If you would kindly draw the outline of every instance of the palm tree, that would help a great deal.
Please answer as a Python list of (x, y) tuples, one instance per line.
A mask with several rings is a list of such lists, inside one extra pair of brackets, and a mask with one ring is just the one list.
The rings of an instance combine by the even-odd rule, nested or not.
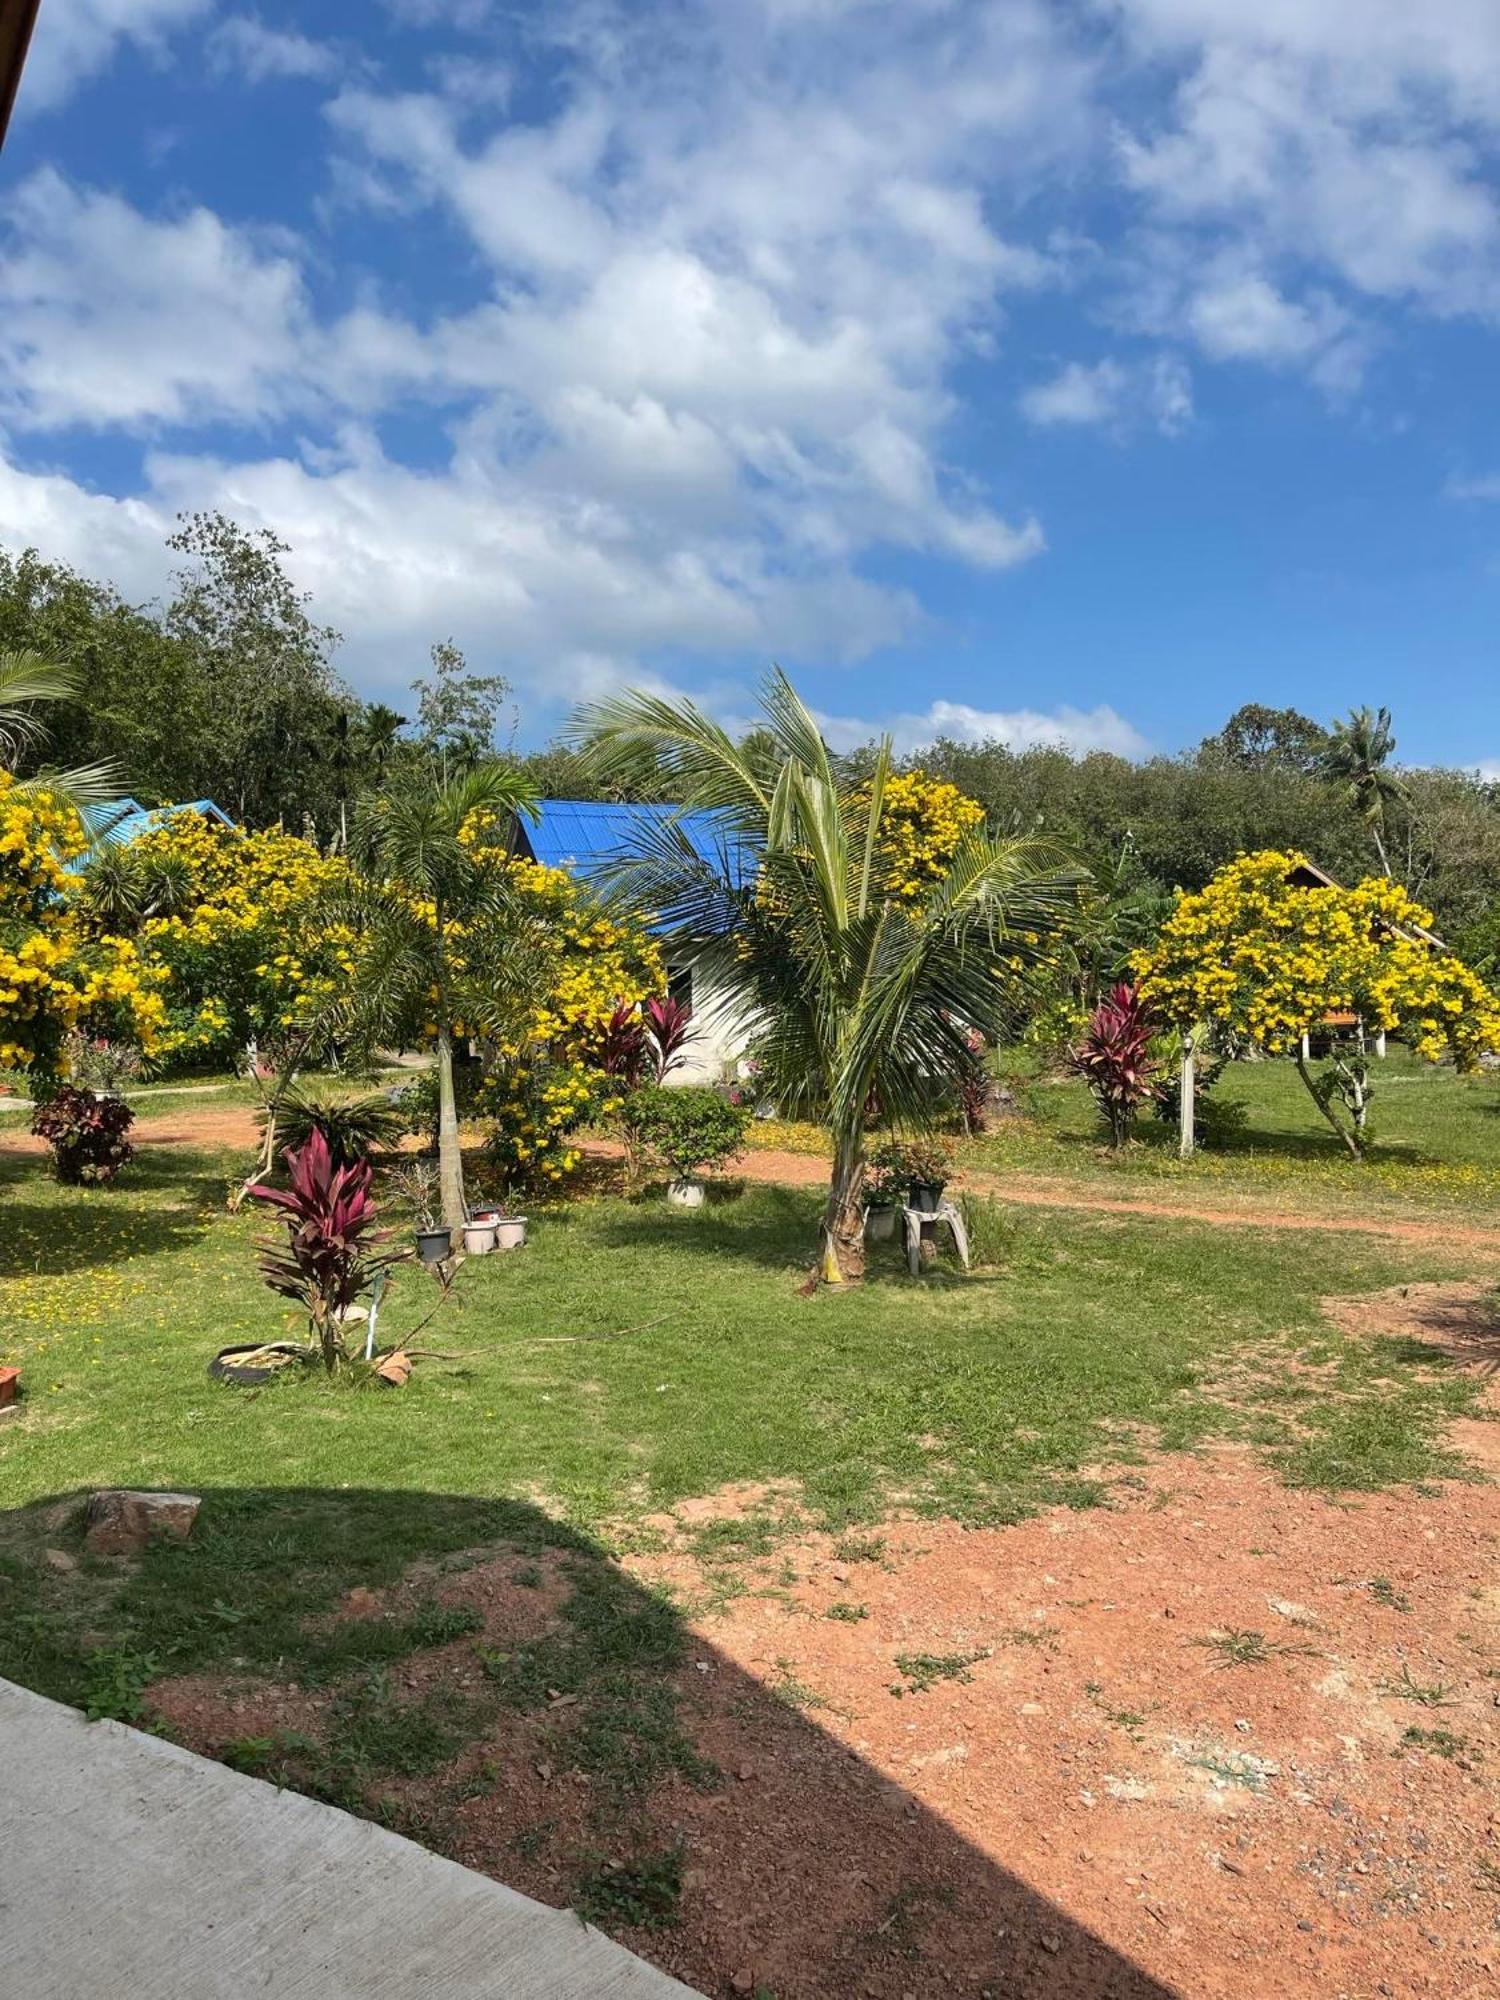
[(366, 799), (353, 830), (353, 845), (366, 876), (329, 909), (331, 918), (348, 924), (357, 935), (356, 972), (331, 1026), (361, 1044), (410, 1044), (428, 1027), (435, 1029), (439, 1105), (438, 1138), (442, 1221), (456, 1230), (467, 1218), (454, 1082), (453, 1045), (458, 1022), (466, 1035), (502, 1036), (515, 1026), (526, 998), (538, 989), (545, 942), (527, 928), (490, 849), (472, 844), (473, 823), (486, 816), (502, 824), (534, 807), (532, 790), (520, 774), (492, 760), (437, 783), (429, 770), (418, 771)]
[(1002, 1030), (1014, 992), (1012, 975), (1037, 958), (1069, 909), (1079, 876), (1059, 850), (1038, 840), (965, 833), (944, 873), (918, 901), (895, 897), (887, 878), (881, 820), (892, 755), (887, 741), (858, 781), (840, 772), (811, 715), (779, 669), (762, 688), (763, 731), (739, 745), (691, 704), (631, 690), (579, 710), (572, 730), (591, 778), (626, 780), (643, 763), (667, 775), (672, 796), (717, 818), (719, 852), (706, 858), (676, 817), (641, 829), (635, 849), (610, 870), (616, 889), (660, 922), (710, 970), (754, 1007), (763, 1025), (758, 1053), (787, 1112), (824, 1118), (833, 1136), (833, 1168), (822, 1228), (821, 1274), (832, 1284), (862, 1275), (865, 1132), (872, 1104), (893, 1124), (926, 1127), (971, 1059), (968, 1035)]
[(1391, 877), (1386, 841), (1388, 808), (1407, 799), (1407, 787), (1387, 765), (1396, 747), (1390, 711), (1383, 706), (1374, 712), (1367, 706), (1352, 710), (1346, 719), (1333, 724), (1318, 762), (1323, 775), (1343, 788), (1347, 801), (1369, 827), (1385, 877)]
[[(48, 660), (31, 649), (0, 649), (0, 766), (11, 771), (22, 754), (45, 741), (47, 733), (44, 717), (37, 711), (49, 705), (83, 697), (84, 675), (74, 666)], [(121, 779), (114, 764), (100, 763), (16, 781), (18, 790), (48, 790), (80, 809), (119, 797)]]

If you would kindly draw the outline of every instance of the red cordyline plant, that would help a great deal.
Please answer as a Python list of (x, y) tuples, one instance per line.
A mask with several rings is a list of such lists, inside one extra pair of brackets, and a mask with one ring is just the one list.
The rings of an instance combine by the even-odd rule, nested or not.
[(376, 1209), (371, 1194), (372, 1170), (368, 1160), (337, 1167), (323, 1133), (315, 1127), (301, 1149), (285, 1153), (291, 1181), (287, 1190), (257, 1185), (246, 1190), (249, 1197), (280, 1209), (287, 1231), (286, 1245), (265, 1238), (258, 1243), (260, 1271), (270, 1289), (303, 1305), (326, 1368), (331, 1375), (345, 1359), (343, 1336), (346, 1313), (369, 1287), (376, 1273), (404, 1260), (410, 1252), (380, 1249), (393, 1232), (375, 1229)]
[(1069, 1051), (1069, 1067), (1086, 1081), (1109, 1129), (1112, 1148), (1117, 1150), (1127, 1142), (1139, 1106), (1148, 1094), (1159, 1066), (1150, 1055), (1150, 1043), (1157, 1029), (1148, 1006), (1129, 983), (1115, 985), (1091, 1013), (1083, 1040)]
[(634, 1090), (642, 1081), (648, 1058), (646, 1030), (633, 1004), (620, 1002), (601, 1032), (592, 1052), (595, 1065), (607, 1076)]
[(127, 1134), (134, 1121), (134, 1111), (118, 1097), (97, 1095), (92, 1089), (63, 1084), (35, 1110), (30, 1130), (47, 1142), (53, 1153), (54, 1171), (59, 1182), (78, 1185), (100, 1185), (110, 1183), (135, 1154)]
[(691, 1011), (671, 996), (649, 999), (644, 1003), (642, 1025), (656, 1072), (656, 1081), (660, 1082), (684, 1060), (682, 1052), (691, 1031)]

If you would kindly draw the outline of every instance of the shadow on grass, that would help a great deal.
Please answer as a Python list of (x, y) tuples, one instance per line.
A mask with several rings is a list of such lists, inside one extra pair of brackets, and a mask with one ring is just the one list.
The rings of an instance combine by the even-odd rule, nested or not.
[[(812, 1720), (796, 1687), (766, 1685), (690, 1630), (671, 1603), (627, 1574), (604, 1547), (526, 1504), (407, 1492), (240, 1489), (208, 1492), (191, 1541), (153, 1547), (134, 1570), (90, 1563), (78, 1543), (78, 1495), (0, 1516), (1, 1673), (57, 1698), (165, 1726), (192, 1747), (368, 1814), (546, 1901), (570, 1904), (691, 1984), (721, 1994), (750, 1966), (757, 1991), (822, 1999), (990, 1989), (1027, 2000), (1169, 2000), (1168, 1990), (1005, 1866), (1003, 1821), (986, 1852)], [(47, 1566), (44, 1547), (71, 1552), (76, 1570)]]
[[(819, 1226), (824, 1198), (821, 1190), (727, 1179), (709, 1184), (709, 1199), (701, 1210), (680, 1210), (666, 1203), (664, 1186), (649, 1188), (622, 1205), (601, 1232), (609, 1246), (621, 1250), (668, 1252), (675, 1259), (698, 1260), (715, 1267), (720, 1279), (733, 1263), (749, 1263), (803, 1283), (816, 1268), (819, 1250)], [(899, 1239), (867, 1246), (865, 1285), (990, 1282), (1001, 1273), (987, 1269), (965, 1274), (944, 1242), (937, 1265), (912, 1281)]]
[(62, 1187), (50, 1176), (44, 1156), (0, 1151), (0, 1278), (76, 1273), (182, 1247), (199, 1239), (222, 1210), (226, 1177), (202, 1154), (154, 1150), (140, 1154), (113, 1185), (98, 1187)]

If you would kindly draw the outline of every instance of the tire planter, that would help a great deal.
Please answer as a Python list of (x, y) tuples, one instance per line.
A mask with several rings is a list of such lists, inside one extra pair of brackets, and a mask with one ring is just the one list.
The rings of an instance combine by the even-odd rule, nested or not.
[(702, 1207), (706, 1199), (706, 1185), (700, 1180), (681, 1178), (670, 1182), (667, 1191), (667, 1199), (670, 1204), (681, 1208), (694, 1209)]
[[(257, 1386), (273, 1380), (290, 1368), (308, 1364), (311, 1358), (307, 1350), (288, 1343), (256, 1342), (237, 1344), (223, 1349), (207, 1364), (207, 1372), (212, 1379), (240, 1386)], [(259, 1356), (278, 1353), (287, 1357), (282, 1363), (259, 1362), (253, 1363), (235, 1357)]]

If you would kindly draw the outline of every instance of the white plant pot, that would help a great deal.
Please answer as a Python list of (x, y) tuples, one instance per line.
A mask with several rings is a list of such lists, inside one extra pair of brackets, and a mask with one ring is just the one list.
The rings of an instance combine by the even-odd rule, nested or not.
[(480, 1223), (472, 1222), (465, 1225), (463, 1232), (464, 1248), (468, 1255), (487, 1255), (496, 1248), (497, 1226), (493, 1223)]
[(667, 1200), (672, 1205), (683, 1208), (695, 1209), (703, 1206), (706, 1198), (705, 1184), (700, 1180), (681, 1178), (668, 1183)]
[(865, 1232), (868, 1241), (881, 1242), (890, 1240), (894, 1237), (896, 1218), (894, 1209), (888, 1206), (871, 1207), (866, 1213)]
[(500, 1251), (510, 1251), (524, 1247), (526, 1241), (527, 1219), (523, 1217), (501, 1217), (495, 1225), (495, 1247)]

